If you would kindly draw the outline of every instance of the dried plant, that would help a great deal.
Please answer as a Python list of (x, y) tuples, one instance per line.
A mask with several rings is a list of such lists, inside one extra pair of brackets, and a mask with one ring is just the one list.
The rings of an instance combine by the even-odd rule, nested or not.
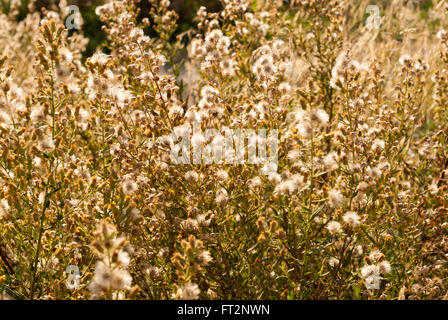
[[(17, 1), (12, 1), (7, 14), (0, 14), (0, 279), (0, 298), (9, 299), (442, 299), (447, 297), (448, 215), (447, 159), (448, 155), (448, 38), (445, 1), (433, 1), (433, 8), (422, 8), (409, 1), (380, 1), (380, 28), (366, 27), (368, 1), (333, 0), (273, 1), (222, 0), (223, 11), (213, 13), (201, 6), (196, 17), (197, 26), (176, 37), (178, 16), (167, 1), (150, 0), (150, 16), (140, 20), (137, 0), (112, 0), (97, 8), (108, 42), (84, 62), (82, 55), (88, 41), (80, 31), (66, 30), (67, 2), (61, 1), (58, 11), (34, 12), (32, 0), (26, 18), (18, 20)], [(179, 150), (177, 137), (187, 137), (195, 147), (211, 152), (224, 143), (220, 136), (238, 130), (278, 130), (277, 164), (234, 164), (238, 154), (225, 154), (226, 161), (209, 162), (204, 152), (197, 163), (174, 163), (173, 150)], [(78, 285), (67, 285), (69, 265), (76, 268)], [(217, 134), (208, 137), (200, 132), (213, 128)], [(149, 25), (157, 36), (144, 34)]]

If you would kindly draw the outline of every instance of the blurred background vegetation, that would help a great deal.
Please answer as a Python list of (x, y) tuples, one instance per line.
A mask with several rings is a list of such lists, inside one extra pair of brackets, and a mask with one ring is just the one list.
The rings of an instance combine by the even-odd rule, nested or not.
[[(77, 5), (80, 9), (81, 14), (84, 20), (83, 31), (86, 37), (90, 39), (85, 55), (88, 57), (95, 51), (95, 49), (105, 41), (105, 35), (101, 29), (101, 23), (98, 17), (95, 13), (95, 8), (105, 2), (104, 0), (67, 0), (68, 5)], [(209, 11), (214, 12), (219, 11), (222, 7), (220, 0), (171, 0), (171, 8), (178, 13), (179, 17), (177, 34), (185, 31), (194, 25), (194, 18), (200, 6), (205, 6)], [(47, 9), (57, 8), (59, 0), (36, 0), (36, 9), (48, 8)], [(141, 18), (147, 17), (151, 6), (148, 0), (141, 0), (139, 4)], [(22, 2), (20, 13), (17, 19), (22, 19), (26, 16), (29, 0), (21, 0)], [(4, 13), (8, 13), (10, 0), (0, 0), (0, 6)], [(150, 30), (149, 30), (151, 37), (156, 35)]]
[[(105, 35), (101, 28), (101, 23), (98, 17), (95, 13), (95, 8), (99, 5), (103, 4), (106, 0), (67, 0), (69, 5), (77, 5), (79, 8), (84, 20), (83, 31), (85, 35), (90, 41), (84, 54), (85, 57), (92, 55), (96, 48), (102, 44), (105, 40)], [(175, 10), (179, 15), (178, 28), (172, 39), (178, 34), (183, 32), (195, 25), (194, 20), (196, 13), (200, 6), (205, 6), (209, 12), (215, 12), (222, 9), (222, 0), (171, 0), (171, 8)], [(411, 4), (416, 10), (420, 10), (420, 15), (423, 20), (427, 19), (428, 10), (434, 6), (434, 0), (403, 0), (403, 5)], [(56, 9), (60, 0), (37, 0), (36, 5), (37, 9), (47, 8), (48, 9)], [(140, 19), (147, 17), (151, 6), (150, 1), (146, 0), (141, 0), (139, 4), (140, 14)], [(21, 10), (17, 19), (23, 19), (27, 13), (28, 4), (30, 0), (21, 0), (22, 4)], [(372, 0), (370, 3), (378, 5), (384, 10), (394, 1), (388, 0)], [(0, 0), (0, 8), (3, 12), (8, 13), (10, 0)], [(156, 33), (152, 29), (148, 30), (150, 36), (157, 37)], [(283, 0), (284, 5), (294, 0)], [(358, 1), (353, 0), (353, 5), (356, 6)], [(364, 15), (367, 17), (368, 13)]]

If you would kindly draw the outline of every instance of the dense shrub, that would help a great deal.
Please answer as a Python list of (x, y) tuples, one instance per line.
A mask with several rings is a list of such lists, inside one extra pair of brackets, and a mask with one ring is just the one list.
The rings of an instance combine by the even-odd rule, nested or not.
[[(136, 1), (114, 0), (95, 8), (108, 41), (83, 62), (88, 40), (81, 31), (66, 31), (66, 2), (42, 13), (32, 10), (21, 20), (16, 9), (0, 16), (0, 281), (0, 291), (5, 299), (397, 299), (439, 299), (447, 297), (447, 199), (448, 33), (444, 30), (447, 12), (443, 1), (422, 7), (406, 1), (382, 1), (380, 29), (365, 27), (367, 1), (306, 0), (302, 1), (260, 1), (224, 0), (222, 10), (213, 14), (201, 6), (195, 19), (197, 26), (178, 37), (178, 17), (167, 0), (154, 1), (148, 17), (139, 16)], [(278, 130), (278, 163), (233, 164), (229, 152), (224, 163), (210, 164), (202, 157), (199, 164), (176, 164), (171, 153), (179, 142), (173, 139), (173, 132), (208, 150), (223, 144), (220, 135), (209, 137), (189, 129), (195, 125), (204, 130), (213, 128), (224, 134), (231, 129)]]

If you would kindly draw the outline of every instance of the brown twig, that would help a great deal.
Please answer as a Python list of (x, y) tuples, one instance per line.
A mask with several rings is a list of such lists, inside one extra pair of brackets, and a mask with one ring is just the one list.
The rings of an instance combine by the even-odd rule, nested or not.
[(15, 273), (11, 263), (10, 262), (5, 249), (1, 243), (0, 246), (0, 258), (2, 261), (4, 265), (10, 274), (14, 274)]

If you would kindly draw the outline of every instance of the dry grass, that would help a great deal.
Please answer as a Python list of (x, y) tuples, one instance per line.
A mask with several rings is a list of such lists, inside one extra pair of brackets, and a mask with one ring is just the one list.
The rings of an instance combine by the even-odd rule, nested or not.
[[(367, 1), (306, 0), (285, 4), (281, 1), (222, 1), (225, 9), (219, 13), (198, 12), (198, 26), (173, 41), (177, 15), (162, 0), (148, 19), (138, 23), (134, 0), (115, 0), (97, 9), (108, 37), (108, 55), (99, 50), (83, 64), (81, 57), (87, 42), (80, 32), (66, 32), (66, 3), (62, 2), (58, 12), (31, 13), (19, 23), (14, 12), (0, 16), (0, 292), (4, 299), (441, 299), (446, 298), (448, 241), (447, 232), (448, 80), (445, 68), (448, 61), (448, 43), (445, 1), (378, 1), (382, 18), (379, 30), (368, 30), (365, 25)], [(261, 176), (260, 165), (208, 164), (175, 164), (170, 153), (176, 143), (168, 135), (188, 129), (199, 120), (202, 130), (214, 128), (223, 134), (230, 129), (279, 130), (278, 169)], [(151, 23), (159, 37), (148, 38), (142, 30)], [(202, 141), (202, 137), (194, 134), (192, 141)], [(79, 277), (66, 273), (79, 271)]]

